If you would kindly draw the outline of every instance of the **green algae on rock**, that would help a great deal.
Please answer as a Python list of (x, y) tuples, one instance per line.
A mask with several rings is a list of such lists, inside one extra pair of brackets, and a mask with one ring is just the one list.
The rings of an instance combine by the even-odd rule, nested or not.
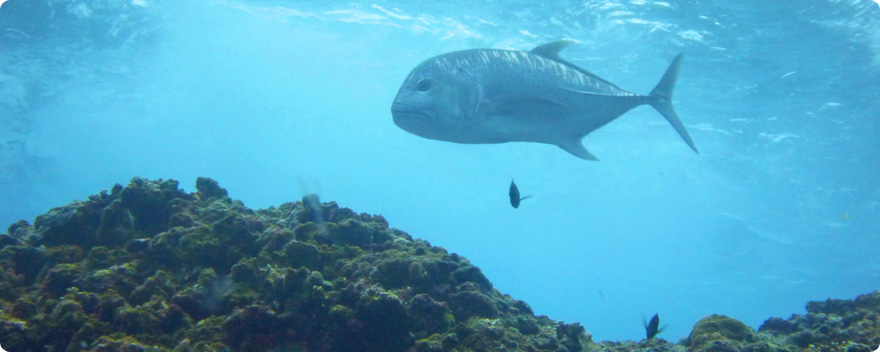
[(691, 351), (719, 351), (739, 350), (742, 345), (754, 341), (755, 335), (752, 329), (738, 320), (721, 315), (714, 314), (703, 318), (695, 324), (688, 338), (688, 346)]
[(812, 351), (829, 352), (864, 352), (876, 350), (880, 343), (880, 292), (860, 295), (853, 300), (830, 299), (820, 302), (809, 302), (806, 306), (807, 314), (802, 315), (796, 314), (786, 320), (778, 318), (772, 318), (764, 322), (759, 329), (760, 332), (775, 336), (786, 343), (795, 347)]
[(255, 211), (234, 200), (214, 180), (198, 178), (194, 194), (178, 189), (178, 181), (134, 178), (127, 187), (117, 185), (86, 200), (53, 209), (37, 218), (33, 226), (23, 220), (14, 224), (0, 238), (0, 342), (9, 351), (468, 351), (472, 350), (589, 351), (593, 343), (583, 327), (534, 316), (527, 304), (497, 292), (480, 270), (461, 257), (390, 227), (384, 218), (340, 208), (335, 202), (321, 203), (315, 195), (304, 197), (302, 201)]
[[(194, 194), (178, 189), (178, 181), (134, 179), (125, 187), (118, 185), (82, 201), (53, 209), (37, 217), (32, 227), (27, 221), (15, 222), (0, 237), (0, 344), (9, 351), (213, 351), (288, 351), (292, 352), (357, 351), (463, 352), (467, 351), (594, 352), (869, 352), (880, 343), (880, 291), (850, 299), (807, 303), (807, 314), (769, 319), (756, 331), (736, 319), (710, 314), (696, 323), (689, 337), (678, 344), (661, 339), (594, 343), (582, 325), (556, 322), (544, 316), (535, 316), (527, 303), (498, 292), (481, 270), (464, 258), (392, 228), (381, 215), (360, 214), (331, 202), (321, 203), (316, 195), (305, 196), (302, 201), (251, 211), (211, 179), (198, 178)], [(642, 329), (634, 323), (634, 334)]]

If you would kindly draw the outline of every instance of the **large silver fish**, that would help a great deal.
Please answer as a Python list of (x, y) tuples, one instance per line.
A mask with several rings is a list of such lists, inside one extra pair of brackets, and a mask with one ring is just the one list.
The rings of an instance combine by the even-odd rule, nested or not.
[(516, 51), (489, 49), (478, 49), (459, 51), (436, 56), (421, 63), (410, 73), (399, 90), (391, 109), (395, 124), (406, 131), (425, 138), (460, 143), (479, 143), (532, 142), (556, 145), (577, 157), (587, 160), (599, 160), (580, 144), (583, 137), (638, 105), (649, 104), (663, 115), (692, 149), (698, 151), (670, 103), (682, 58), (682, 53), (675, 58), (655, 88), (647, 95), (638, 95), (627, 91), (559, 57), (559, 52), (572, 42), (558, 41), (539, 46), (530, 51)]

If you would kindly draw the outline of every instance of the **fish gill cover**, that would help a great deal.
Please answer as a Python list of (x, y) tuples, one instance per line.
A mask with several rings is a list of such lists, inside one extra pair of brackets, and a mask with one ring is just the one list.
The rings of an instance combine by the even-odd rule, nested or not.
[(33, 225), (23, 220), (12, 224), (0, 238), (0, 343), (8, 351), (420, 351), (649, 351), (780, 352), (788, 351), (867, 352), (880, 343), (880, 291), (854, 299), (808, 303), (807, 314), (767, 320), (757, 332), (736, 319), (713, 314), (697, 322), (688, 338), (674, 344), (660, 338), (617, 342), (595, 342), (582, 325), (554, 321), (544, 316), (535, 316), (527, 303), (499, 292), (481, 270), (462, 257), (391, 227), (381, 215), (359, 214), (334, 202), (321, 203), (314, 194), (300, 201), (260, 210), (249, 209), (209, 178), (198, 178), (194, 194), (180, 189), (177, 181), (136, 178), (126, 187), (117, 185), (85, 200), (54, 208), (35, 219)]

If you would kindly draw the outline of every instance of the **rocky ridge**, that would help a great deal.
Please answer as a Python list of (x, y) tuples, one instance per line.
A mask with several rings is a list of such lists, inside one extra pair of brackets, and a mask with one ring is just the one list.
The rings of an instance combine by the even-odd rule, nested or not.
[(464, 258), (391, 227), (381, 215), (358, 214), (333, 202), (321, 203), (315, 195), (304, 197), (301, 201), (254, 211), (228, 196), (227, 191), (211, 179), (198, 178), (195, 194), (182, 191), (177, 181), (134, 178), (127, 187), (119, 185), (83, 201), (56, 208), (36, 218), (33, 225), (23, 220), (11, 225), (0, 240), (0, 344), (8, 351), (511, 351), (689, 351), (748, 352), (817, 351), (871, 352), (880, 342), (880, 292), (851, 299), (808, 303), (806, 315), (769, 319), (756, 331), (732, 318), (712, 314), (696, 324), (689, 338), (674, 344), (661, 339), (596, 343), (580, 324), (567, 324), (534, 314), (527, 303), (498, 292), (480, 270)]

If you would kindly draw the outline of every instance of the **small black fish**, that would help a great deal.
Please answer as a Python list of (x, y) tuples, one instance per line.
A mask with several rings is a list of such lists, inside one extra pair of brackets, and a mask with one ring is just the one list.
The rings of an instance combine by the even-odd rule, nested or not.
[(655, 337), (659, 333), (663, 331), (663, 328), (659, 328), (659, 315), (655, 314), (651, 319), (649, 323), (645, 324), (647, 339), (651, 339)]
[(530, 196), (526, 196), (521, 198), (520, 195), (518, 188), (512, 179), (509, 191), (510, 202), (511, 204), (514, 208), (518, 208), (520, 204), (521, 200), (527, 199), (531, 197)]

